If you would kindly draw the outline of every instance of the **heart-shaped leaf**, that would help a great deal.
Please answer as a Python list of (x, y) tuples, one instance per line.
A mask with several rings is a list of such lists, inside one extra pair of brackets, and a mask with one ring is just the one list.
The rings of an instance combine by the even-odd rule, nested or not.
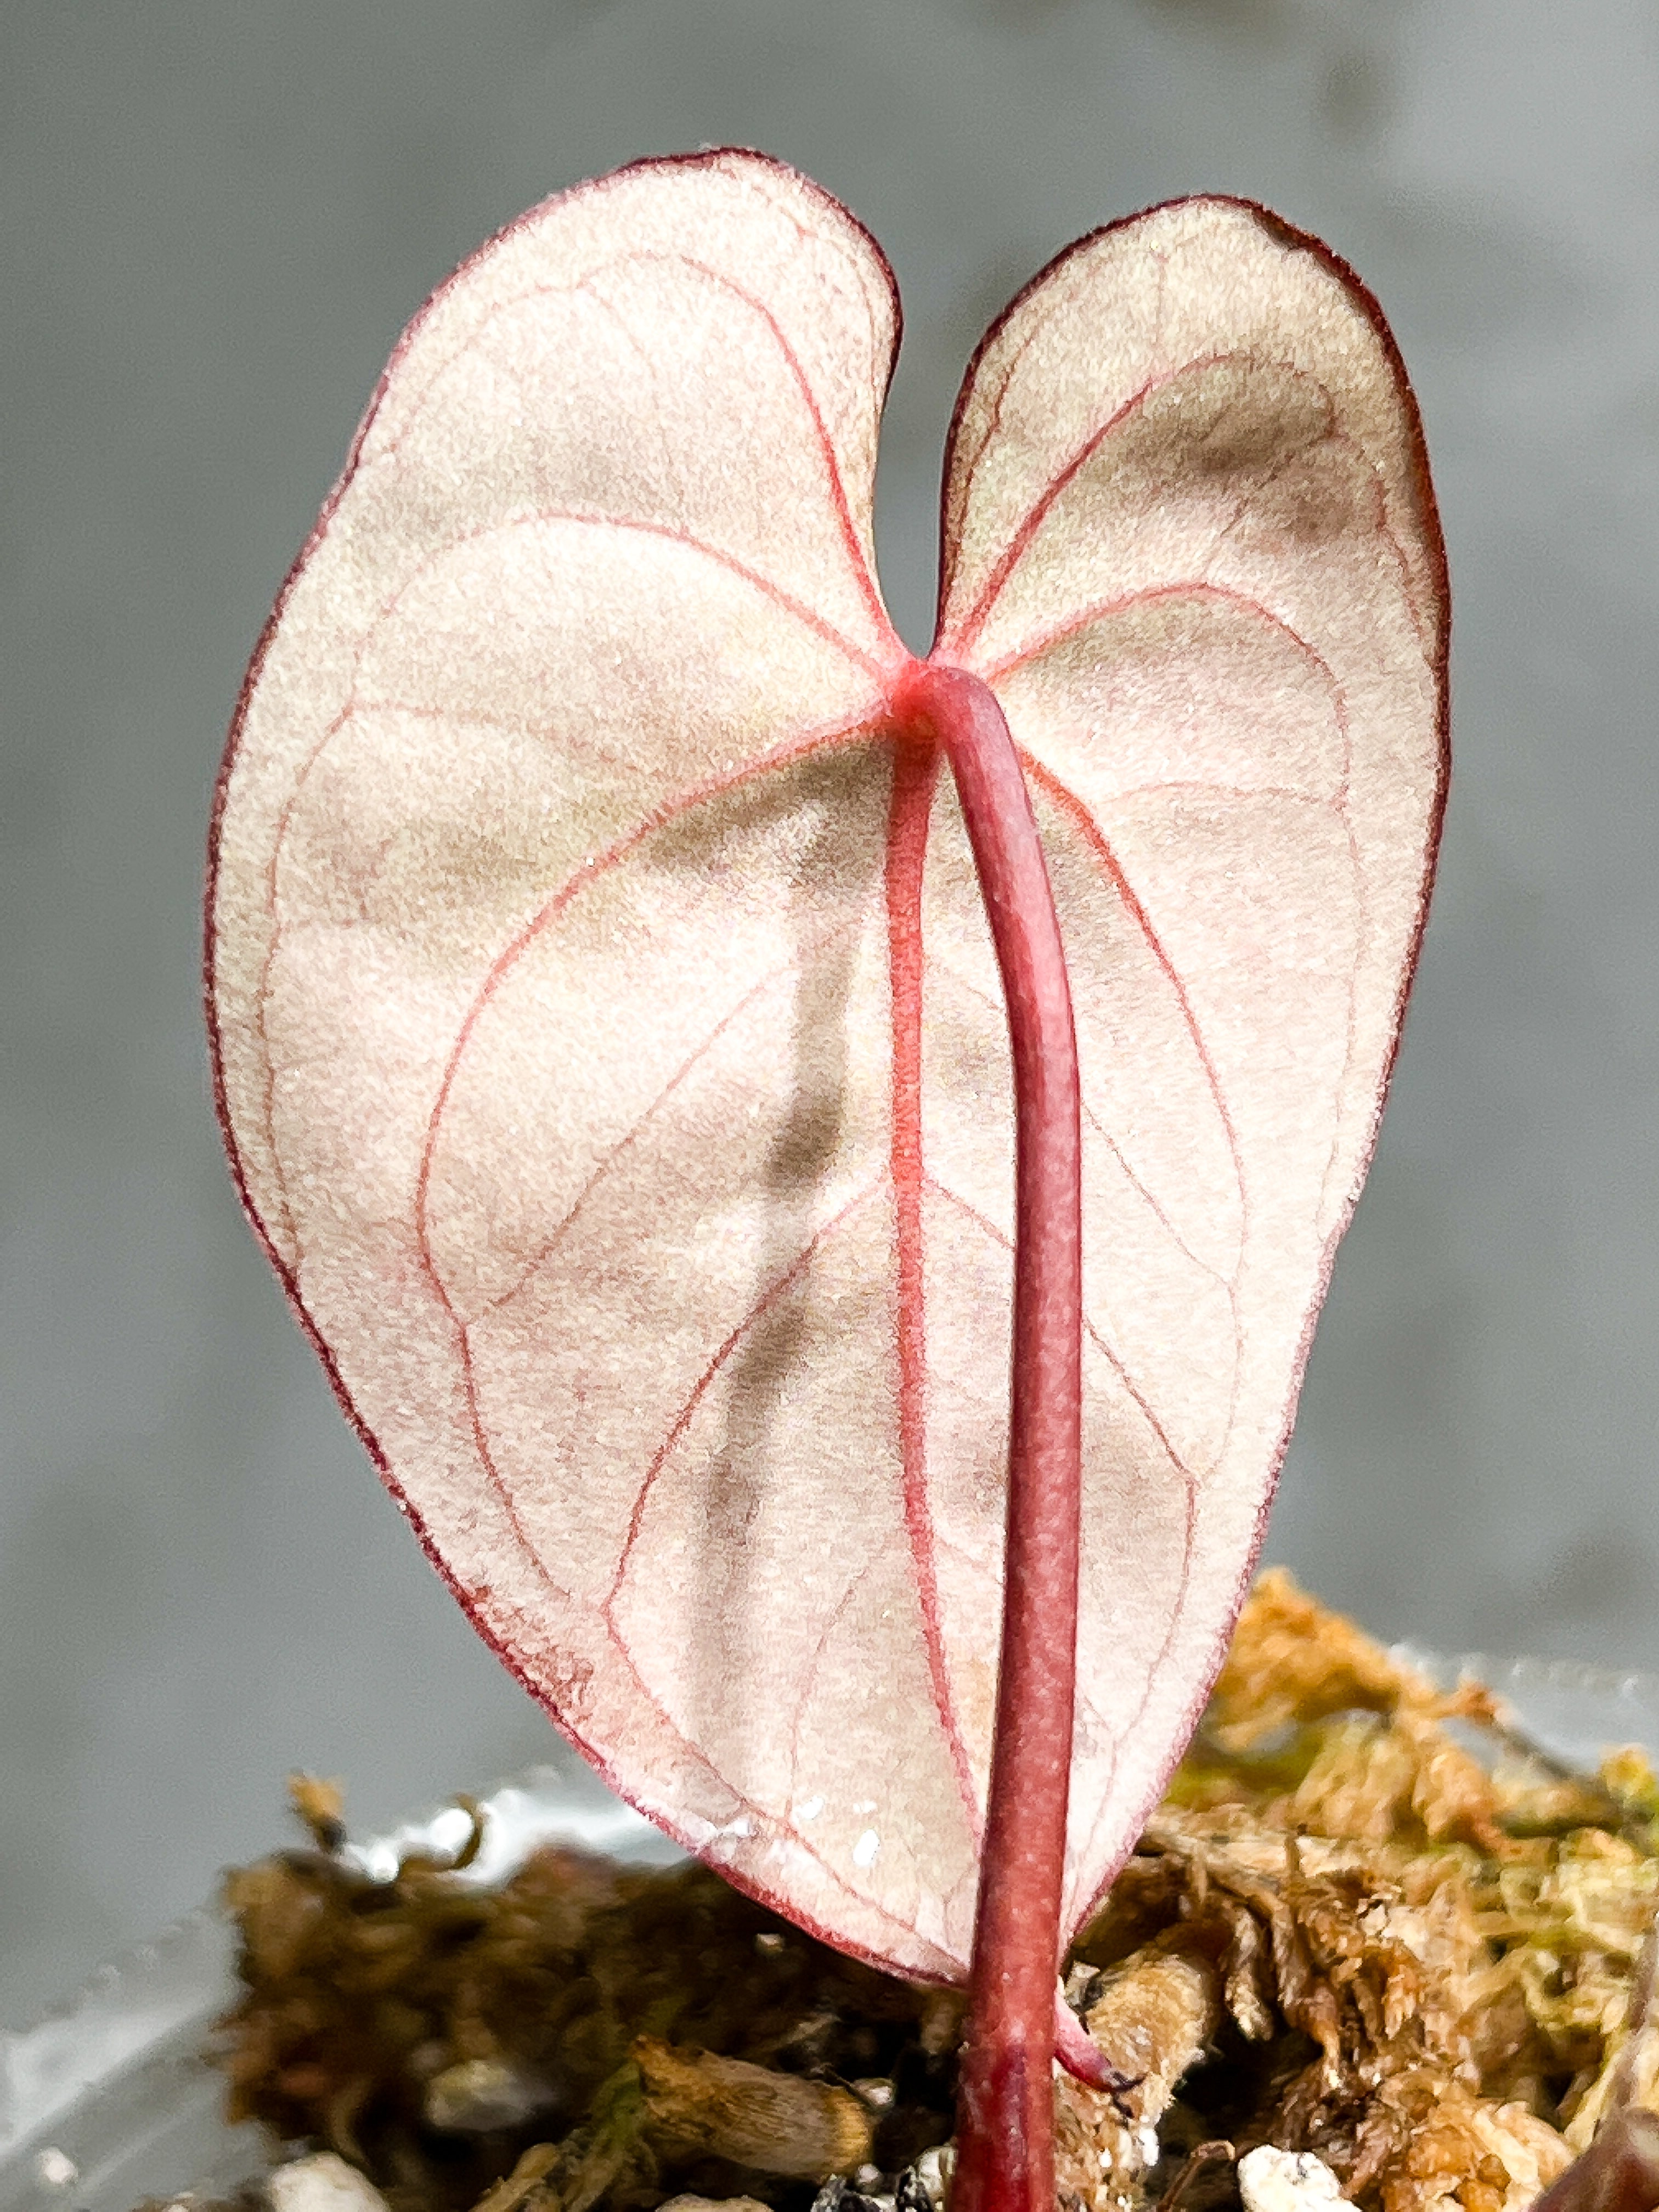
[[(871, 506), (878, 422), (896, 332), (891, 278), (872, 241), (817, 187), (761, 157), (726, 152), (630, 168), (534, 210), (470, 261), (410, 326), (253, 661), (222, 776), (210, 900), (210, 1002), (222, 1115), (248, 1209), (380, 1468), (481, 1631), (617, 1787), (738, 1881), (845, 1946), (915, 1972), (959, 1978), (968, 1960), (997, 1666), (1012, 1237), (1012, 1121), (1002, 989), (955, 799), (892, 742), (892, 704), (910, 669), (872, 580)], [(963, 392), (947, 469), (941, 630), (933, 657), (988, 681), (1026, 757), (1070, 963), (1083, 1085), (1085, 1250), (1084, 1589), (1066, 1918), (1074, 1925), (1128, 1848), (1206, 1692), (1255, 1552), (1316, 1305), (1370, 1152), (1423, 913), (1443, 785), (1443, 573), (1413, 408), (1375, 308), (1323, 248), (1236, 203), (1191, 201), (1085, 240), (1037, 280), (987, 338)]]

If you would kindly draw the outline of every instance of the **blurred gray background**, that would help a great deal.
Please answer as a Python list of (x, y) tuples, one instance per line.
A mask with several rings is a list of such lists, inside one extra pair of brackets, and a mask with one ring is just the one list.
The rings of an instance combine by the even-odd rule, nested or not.
[(198, 999), (198, 897), (210, 783), (243, 664), (399, 327), (460, 256), (533, 199), (639, 154), (733, 140), (768, 148), (817, 176), (872, 225), (896, 264), (909, 325), (884, 452), (882, 564), (900, 627), (924, 646), (931, 607), (936, 471), (951, 398), (974, 338), (1012, 289), (1073, 234), (1149, 201), (1206, 187), (1260, 198), (1330, 240), (1381, 295), (1414, 375), (1437, 470), (1455, 587), (1455, 779), (1437, 902), (1385, 1138), (1322, 1327), (1269, 1552), (1388, 1636), (1658, 1668), (1659, 1201), (1659, 759), (1654, 739), (1659, 559), (1659, 15), (1644, 0), (11, 0), (1, 8), (0, 800), (0, 2021), (15, 2021), (208, 1893), (217, 1868), (282, 1836), (281, 1778), (295, 1765), (346, 1776), (364, 1822), (547, 1754), (546, 1724), (473, 1638), (362, 1460), (237, 1213), (209, 1109)]

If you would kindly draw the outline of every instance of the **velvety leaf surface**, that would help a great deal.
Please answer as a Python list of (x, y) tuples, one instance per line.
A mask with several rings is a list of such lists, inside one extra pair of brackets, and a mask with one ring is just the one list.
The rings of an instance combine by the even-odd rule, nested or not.
[[(623, 1790), (739, 1881), (847, 1945), (919, 1972), (959, 1975), (967, 1958), (994, 1684), (1006, 1419), (1012, 1128), (1001, 989), (949, 778), (894, 770), (885, 702), (908, 663), (872, 583), (870, 514), (877, 423), (896, 334), (891, 279), (866, 235), (815, 186), (760, 157), (722, 154), (629, 169), (532, 211), (469, 264), (411, 326), (253, 665), (227, 763), (214, 857), (210, 995), (223, 1114), (248, 1205), (375, 1456), (478, 1626)], [(1311, 1311), (1366, 1158), (1421, 908), (1439, 793), (1440, 562), (1408, 399), (1366, 305), (1327, 258), (1230, 204), (1197, 202), (1087, 240), (1037, 283), (987, 343), (963, 394), (950, 465), (941, 656), (989, 679), (1029, 759), (1071, 963), (1085, 1099), (1087, 1496), (1071, 1908), (1078, 1915), (1127, 1847), (1220, 1654), (1282, 1443)]]
[[(1368, 1163), (1423, 915), (1443, 789), (1444, 566), (1413, 407), (1380, 316), (1327, 251), (1245, 204), (1200, 199), (1164, 208), (1083, 240), (1040, 277), (988, 337), (963, 391), (948, 462), (939, 657), (988, 679), (1027, 759), (1066, 939), (1084, 1086), (1085, 1329), (1095, 1386), (1085, 1415), (1085, 1541), (1072, 1826), (1073, 1920), (1129, 1850), (1218, 1664), (1285, 1442), (1312, 1317)], [(983, 1216), (988, 1251), (1010, 1231), (1006, 1174), (993, 1175), (982, 1131), (963, 1124), (934, 1145), (929, 1167)], [(982, 1056), (995, 1052), (999, 1023), (939, 974), (923, 1019), (971, 1025)], [(971, 900), (942, 874), (921, 927), (930, 948), (975, 933)], [(987, 1601), (985, 1576), (941, 1577), (946, 1623), (970, 1619)]]

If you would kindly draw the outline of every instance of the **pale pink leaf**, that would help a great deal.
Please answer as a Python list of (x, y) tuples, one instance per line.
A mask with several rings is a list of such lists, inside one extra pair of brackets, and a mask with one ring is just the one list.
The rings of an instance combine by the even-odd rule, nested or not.
[[(908, 664), (871, 580), (874, 438), (896, 333), (890, 278), (866, 235), (815, 186), (756, 155), (642, 164), (535, 210), (468, 264), (410, 327), (253, 664), (227, 762), (215, 845), (210, 992), (222, 1112), (247, 1204), (380, 1466), (479, 1627), (617, 1787), (744, 1884), (848, 1947), (916, 1972), (957, 1976), (967, 1960), (994, 1683), (1006, 1418), (1012, 1122), (1000, 987), (954, 801), (893, 777), (887, 705)], [(1228, 204), (1194, 202), (1085, 243), (1016, 305), (969, 378), (952, 450), (942, 657), (989, 678), (1030, 761), (1073, 969), (1085, 1092), (1089, 1310), (1085, 1605), (1071, 1906), (1074, 1918), (1127, 1847), (1219, 1654), (1281, 1445), (1311, 1312), (1365, 1159), (1420, 915), (1439, 790), (1440, 569), (1409, 399), (1364, 299), (1322, 255)]]

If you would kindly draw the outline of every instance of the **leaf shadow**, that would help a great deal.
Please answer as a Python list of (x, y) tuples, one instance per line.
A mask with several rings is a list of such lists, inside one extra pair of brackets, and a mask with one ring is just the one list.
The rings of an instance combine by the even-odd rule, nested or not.
[(822, 1189), (842, 1149), (852, 1054), (849, 1030), (860, 939), (857, 930), (825, 932), (825, 905), (848, 896), (848, 811), (869, 766), (854, 750), (811, 763), (788, 778), (781, 796), (794, 809), (817, 805), (817, 819), (799, 844), (788, 899), (788, 927), (796, 952), (787, 1015), (775, 1044), (789, 1071), (780, 1088), (789, 1102), (767, 1146), (759, 1176), (765, 1224), (756, 1261), (750, 1321), (727, 1362), (720, 1433), (705, 1463), (703, 1505), (686, 1559), (688, 1602), (702, 1614), (690, 1633), (705, 1662), (690, 1674), (695, 1732), (754, 1751), (779, 1741), (779, 1705), (792, 1694), (776, 1635), (781, 1590), (766, 1522), (775, 1484), (798, 1475), (787, 1427), (800, 1416), (790, 1400), (805, 1383), (814, 1333), (811, 1246), (825, 1212)]

